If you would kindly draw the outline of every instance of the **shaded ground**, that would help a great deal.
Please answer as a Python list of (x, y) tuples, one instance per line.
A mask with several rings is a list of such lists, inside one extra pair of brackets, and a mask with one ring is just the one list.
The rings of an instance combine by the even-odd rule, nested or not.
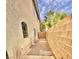
[(44, 39), (39, 39), (36, 43), (36, 44), (32, 46), (30, 52), (26, 55), (43, 55), (46, 56), (44, 55), (52, 56), (52, 53), (50, 49), (46, 40)]
[(54, 59), (54, 57), (47, 42), (46, 39), (40, 39), (34, 44), (36, 45), (31, 46), (31, 48), (28, 53), (25, 54), (22, 59)]

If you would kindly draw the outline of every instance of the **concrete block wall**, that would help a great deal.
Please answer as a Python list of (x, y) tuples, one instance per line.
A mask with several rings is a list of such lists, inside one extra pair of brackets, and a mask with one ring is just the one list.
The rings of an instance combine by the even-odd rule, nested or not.
[(50, 47), (52, 51), (52, 52), (54, 55), (56, 59), (72, 59), (72, 21), (70, 16), (65, 17), (63, 20), (62, 20), (57, 23), (59, 24), (57, 24), (53, 27), (48, 30), (46, 34), (46, 38), (48, 41)]

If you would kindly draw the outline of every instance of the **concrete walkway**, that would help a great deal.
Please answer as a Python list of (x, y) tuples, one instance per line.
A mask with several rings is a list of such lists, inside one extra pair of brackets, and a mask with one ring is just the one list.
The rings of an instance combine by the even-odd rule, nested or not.
[(23, 57), (23, 59), (54, 59), (54, 57), (47, 42), (46, 39), (40, 39), (35, 43), (36, 44), (32, 46), (28, 53), (26, 53)]

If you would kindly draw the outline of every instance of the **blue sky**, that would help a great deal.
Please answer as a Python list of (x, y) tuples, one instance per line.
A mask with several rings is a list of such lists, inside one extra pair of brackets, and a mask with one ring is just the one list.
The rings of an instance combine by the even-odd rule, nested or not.
[(44, 18), (45, 15), (46, 17), (47, 12), (51, 10), (57, 12), (67, 12), (69, 14), (73, 13), (72, 12), (72, 0), (37, 0), (39, 10), (40, 14), (40, 19), (43, 20)]

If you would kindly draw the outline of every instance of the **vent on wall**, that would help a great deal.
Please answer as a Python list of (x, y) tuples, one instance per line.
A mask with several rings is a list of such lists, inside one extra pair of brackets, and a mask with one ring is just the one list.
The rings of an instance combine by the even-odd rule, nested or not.
[(24, 22), (22, 22), (21, 25), (22, 26), (23, 38), (29, 37), (28, 36), (27, 24)]

